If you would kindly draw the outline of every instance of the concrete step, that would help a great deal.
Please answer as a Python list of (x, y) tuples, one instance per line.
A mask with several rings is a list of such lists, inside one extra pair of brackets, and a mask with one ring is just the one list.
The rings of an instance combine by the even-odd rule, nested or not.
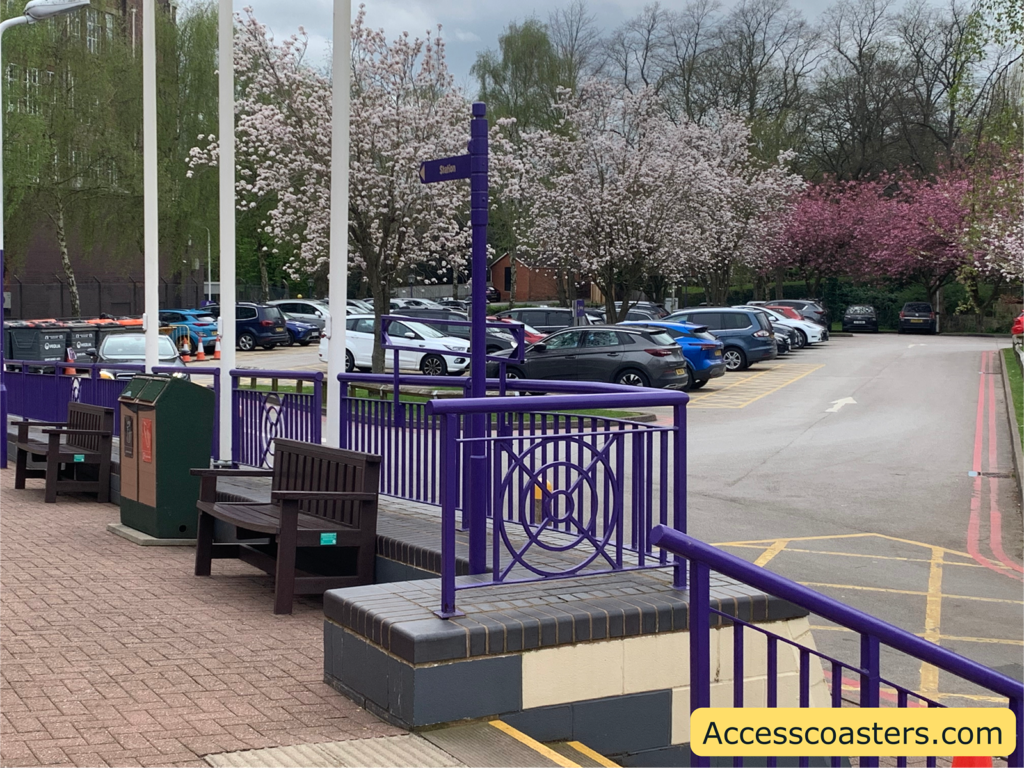
[(534, 768), (553, 766), (564, 768), (579, 768), (580, 763), (537, 741), (499, 720), (477, 722), (449, 727), (423, 733), (424, 737), (464, 764), (481, 768)]
[(619, 764), (614, 762), (579, 742), (572, 741), (568, 742), (552, 742), (545, 745), (582, 768), (595, 768), (599, 767), (610, 768), (619, 768)]

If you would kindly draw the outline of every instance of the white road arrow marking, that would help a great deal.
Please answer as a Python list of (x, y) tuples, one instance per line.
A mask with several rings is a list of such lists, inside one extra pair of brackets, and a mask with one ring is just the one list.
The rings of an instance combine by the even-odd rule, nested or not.
[(922, 343), (918, 344), (910, 344), (908, 345), (908, 349), (917, 346), (925, 346), (928, 344)]
[(826, 412), (837, 412), (845, 405), (852, 404), (856, 404), (856, 401), (852, 398), (848, 397), (835, 401), (831, 401), (835, 404), (831, 408), (827, 409), (826, 408)]

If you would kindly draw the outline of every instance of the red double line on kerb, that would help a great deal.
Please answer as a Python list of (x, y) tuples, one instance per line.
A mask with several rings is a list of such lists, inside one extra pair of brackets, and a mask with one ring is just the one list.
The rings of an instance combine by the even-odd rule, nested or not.
[(1022, 581), (1018, 573), (1024, 573), (1021, 565), (1009, 559), (1003, 550), (1001, 538), (1001, 514), (998, 504), (998, 477), (989, 476), (989, 544), (993, 554), (1003, 567), (997, 566), (981, 553), (979, 545), (981, 520), (982, 468), (982, 453), (984, 437), (986, 402), (986, 380), (988, 385), (988, 465), (990, 473), (997, 467), (997, 449), (994, 383), (994, 377), (991, 373), (994, 352), (982, 352), (976, 423), (976, 429), (972, 468), (975, 474), (971, 500), (970, 518), (967, 533), (967, 551), (978, 563), (1002, 575)]

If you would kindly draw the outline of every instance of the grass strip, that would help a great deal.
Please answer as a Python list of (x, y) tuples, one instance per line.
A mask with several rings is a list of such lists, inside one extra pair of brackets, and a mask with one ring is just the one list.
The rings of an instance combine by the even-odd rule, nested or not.
[(1020, 432), (1022, 436), (1022, 445), (1024, 445), (1024, 375), (1022, 371), (1020, 362), (1013, 348), (1006, 348), (1002, 350), (1004, 357), (1003, 361), (1007, 372), (1010, 384), (1012, 403)]

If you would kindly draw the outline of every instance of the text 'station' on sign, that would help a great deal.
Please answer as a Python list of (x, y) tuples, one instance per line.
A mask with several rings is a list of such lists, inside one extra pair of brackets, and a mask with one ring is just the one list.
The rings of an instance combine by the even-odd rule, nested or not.
[(432, 183), (460, 179), (468, 179), (470, 175), (470, 154), (425, 161), (420, 164), (419, 175), (422, 183)]

